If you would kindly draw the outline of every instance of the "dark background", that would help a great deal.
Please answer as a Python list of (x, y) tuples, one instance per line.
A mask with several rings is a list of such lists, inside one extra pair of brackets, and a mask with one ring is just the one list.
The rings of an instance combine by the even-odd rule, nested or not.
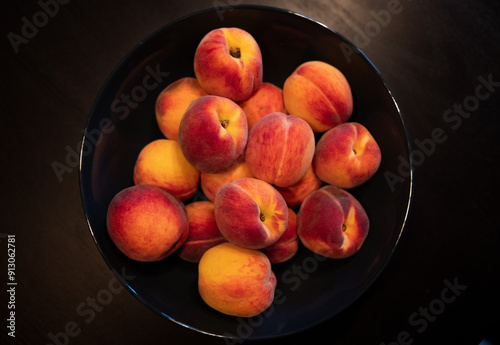
[[(396, 97), (408, 127), (415, 160), (414, 199), (406, 230), (393, 259), (369, 290), (348, 309), (336, 317), (305, 332), (261, 343), (392, 344), (478, 344), (485, 338), (498, 345), (499, 267), (498, 185), (500, 80), (500, 4), (496, 1), (420, 1), (400, 0), (399, 11), (386, 22), (379, 14), (394, 1), (242, 1), (236, 0), (196, 1), (73, 1), (59, 5), (57, 12), (15, 51), (9, 40), (9, 32), (22, 36), (23, 17), (31, 21), (42, 8), (37, 1), (10, 2), (1, 9), (2, 36), (1, 45), (1, 161), (0, 256), (1, 278), (0, 331), (2, 343), (29, 344), (54, 344), (51, 333), (63, 344), (224, 344), (224, 340), (198, 333), (171, 322), (152, 312), (117, 284), (90, 236), (81, 204), (77, 163), (59, 179), (51, 166), (55, 162), (65, 163), (68, 150), (78, 152), (83, 128), (96, 95), (107, 77), (129, 50), (150, 33), (171, 21), (201, 9), (240, 4), (262, 4), (290, 9), (321, 21), (358, 45), (383, 75)], [(8, 337), (7, 235), (15, 235), (16, 257), (16, 339)], [(77, 311), (80, 305), (88, 306), (105, 289), (114, 291), (108, 304), (82, 315)], [(418, 156), (419, 142), (428, 142), (437, 127), (444, 131), (447, 139)], [(475, 92), (482, 79), (492, 80), (491, 87)], [(446, 284), (462, 286), (451, 302), (452, 294)], [(424, 315), (427, 308), (439, 315), (420, 316), (411, 322), (413, 313)], [(379, 32), (369, 31), (379, 18)], [(65, 338), (62, 333), (76, 334)]]

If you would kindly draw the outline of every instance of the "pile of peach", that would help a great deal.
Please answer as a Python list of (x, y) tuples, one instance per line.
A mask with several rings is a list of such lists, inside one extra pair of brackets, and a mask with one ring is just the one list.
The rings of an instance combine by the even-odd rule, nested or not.
[[(225, 314), (250, 317), (263, 312), (273, 302), (276, 280), (271, 265), (287, 261), (295, 255), (301, 243), (311, 251), (329, 258), (343, 258), (353, 255), (359, 250), (368, 234), (369, 220), (363, 207), (346, 189), (361, 185), (373, 176), (380, 165), (381, 153), (376, 141), (363, 125), (349, 121), (353, 107), (353, 99), (348, 81), (338, 69), (325, 62), (311, 61), (301, 64), (286, 80), (282, 88), (262, 81), (263, 67), (260, 47), (250, 33), (237, 28), (221, 28), (209, 32), (200, 42), (194, 57), (194, 77), (185, 77), (169, 85), (158, 96), (155, 109), (158, 126), (166, 138), (155, 140), (144, 147), (138, 156), (133, 173), (134, 185), (118, 193), (110, 203), (107, 215), (107, 230), (114, 244), (129, 258), (140, 261), (158, 261), (174, 254), (187, 261), (198, 263), (198, 287), (200, 295), (209, 306)], [(190, 201), (199, 189), (209, 201)], [(315, 132), (320, 138), (316, 143)]]

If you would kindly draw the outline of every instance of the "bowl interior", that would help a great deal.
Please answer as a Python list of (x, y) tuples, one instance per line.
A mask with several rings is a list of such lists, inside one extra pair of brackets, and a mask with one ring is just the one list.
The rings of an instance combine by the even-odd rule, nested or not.
[[(361, 295), (375, 279), (387, 263), (403, 230), (411, 199), (411, 174), (391, 186), (386, 179), (386, 172), (397, 174), (400, 156), (409, 161), (409, 146), (405, 127), (397, 105), (386, 84), (376, 69), (360, 51), (336, 32), (322, 24), (307, 17), (286, 10), (259, 6), (237, 6), (226, 10), (212, 9), (196, 13), (165, 26), (152, 34), (135, 47), (114, 70), (100, 91), (89, 116), (81, 152), (80, 180), (83, 205), (90, 230), (100, 252), (111, 269), (130, 292), (151, 309), (180, 324), (202, 332), (220, 336), (251, 338), (267, 338), (291, 333), (303, 330), (338, 314)], [(197, 265), (183, 261), (174, 256), (157, 263), (142, 263), (129, 260), (113, 244), (107, 234), (106, 215), (108, 204), (116, 193), (133, 184), (132, 173), (137, 155), (146, 144), (162, 136), (156, 124), (154, 108), (156, 99), (161, 90), (177, 79), (188, 76), (194, 77), (193, 60), (196, 47), (203, 36), (213, 28), (236, 26), (251, 33), (258, 42), (262, 52), (264, 69), (264, 80), (280, 87), (298, 65), (309, 60), (322, 60), (335, 66), (343, 72), (350, 84), (353, 93), (354, 111), (350, 121), (360, 122), (368, 128), (381, 147), (382, 161), (379, 171), (369, 182), (350, 191), (364, 206), (370, 218), (370, 232), (364, 245), (355, 256), (342, 260), (325, 260), (302, 247), (294, 258), (273, 268), (278, 281), (275, 302), (266, 312), (246, 322), (252, 331), (242, 334), (241, 319), (220, 314), (205, 305), (199, 296), (197, 288)], [(197, 193), (193, 199), (203, 199), (202, 193)]]

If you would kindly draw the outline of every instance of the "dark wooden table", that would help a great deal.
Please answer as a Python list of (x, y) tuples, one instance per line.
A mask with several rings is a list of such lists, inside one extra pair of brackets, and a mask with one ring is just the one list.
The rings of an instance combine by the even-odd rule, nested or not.
[[(498, 211), (499, 207), (500, 109), (500, 2), (483, 0), (293, 1), (272, 0), (251, 2), (290, 9), (322, 21), (359, 46), (386, 79), (400, 105), (409, 129), (415, 166), (414, 199), (406, 230), (393, 259), (369, 290), (348, 309), (336, 317), (305, 332), (261, 343), (276, 344), (478, 344), (487, 337), (493, 344), (499, 332), (500, 270)], [(97, 92), (114, 67), (137, 42), (167, 23), (199, 9), (250, 3), (242, 0), (172, 1), (107, 1), (32, 0), (10, 2), (2, 7), (1, 90), (1, 190), (0, 269), (1, 282), (0, 325), (1, 343), (32, 344), (224, 344), (225, 340), (198, 333), (169, 321), (149, 310), (117, 283), (98, 251), (89, 233), (82, 208), (78, 180), (78, 152), (83, 128)], [(9, 242), (15, 245), (15, 289), (8, 285)], [(11, 311), (15, 311), (15, 334), (9, 328)], [(54, 172), (58, 161), (66, 166), (65, 171)]]

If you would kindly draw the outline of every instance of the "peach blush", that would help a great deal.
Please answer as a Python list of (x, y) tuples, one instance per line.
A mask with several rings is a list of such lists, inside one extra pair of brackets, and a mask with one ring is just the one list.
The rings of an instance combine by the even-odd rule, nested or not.
[(219, 28), (211, 31), (204, 36), (197, 47), (194, 57), (194, 70), (197, 80), (205, 91), (209, 94), (228, 98), (236, 102), (242, 101), (250, 97), (252, 93), (258, 89), (262, 82), (263, 69), (261, 52), (259, 46), (251, 34), (244, 30), (237, 28)]
[(240, 178), (221, 187), (215, 197), (214, 205), (216, 220), (222, 234), (227, 240), (239, 246), (252, 249), (259, 249), (267, 247), (276, 242), (284, 232), (287, 226), (288, 212), (286, 203), (281, 195), (269, 184), (264, 181), (253, 178)]
[(108, 233), (113, 242), (121, 252), (131, 259), (146, 262), (162, 260), (175, 252), (184, 242), (188, 235), (188, 218), (183, 204), (171, 194), (157, 187), (149, 185), (140, 185), (126, 188), (115, 195), (108, 208), (106, 221)]
[(335, 186), (328, 185), (312, 193), (305, 199), (300, 208), (297, 219), (297, 229), (298, 235), (301, 241), (307, 248), (316, 253), (329, 258), (345, 258), (354, 255), (362, 246), (368, 234), (369, 228), (369, 219), (364, 209), (357, 199), (345, 190)]
[(286, 80), (283, 87), (283, 94), (285, 106), (289, 113), (300, 117), (307, 121), (315, 132), (323, 132), (338, 125), (347, 121), (351, 116), (353, 109), (353, 99), (349, 83), (340, 70), (330, 64), (320, 61), (309, 61), (300, 65)]
[(189, 222), (189, 233), (185, 242), (177, 252), (178, 256), (182, 259), (191, 262), (199, 262), (204, 252), (213, 247), (227, 241), (220, 232), (216, 223), (213, 203), (206, 201), (198, 201), (190, 203), (185, 207)]
[(363, 125), (353, 122), (342, 124), (326, 132), (317, 143), (313, 164), (317, 176), (323, 181), (344, 188), (351, 188), (356, 187), (366, 182), (375, 174), (379, 167), (381, 162), (381, 151), (377, 143), (369, 131)]
[(272, 245), (266, 248), (262, 249), (262, 251), (269, 259), (272, 264), (276, 264), (285, 262), (292, 258), (296, 254), (298, 250), (299, 244), (297, 233), (297, 217), (295, 212), (290, 208), (288, 210), (288, 224), (286, 229), (282, 236), (279, 239), (279, 240)]
[(310, 127), (305, 121), (298, 117), (276, 112), (267, 115), (260, 119), (252, 128), (249, 132), (248, 141), (245, 153), (245, 158), (250, 170), (254, 176), (278, 187), (287, 187), (296, 183), (305, 175), (311, 164), (314, 155), (315, 145), (315, 141), (314, 134)]
[(208, 173), (220, 173), (228, 170), (243, 156), (248, 137), (248, 130), (246, 116), (236, 103), (227, 98), (210, 95), (201, 97), (192, 103), (186, 111), (180, 123), (178, 139), (183, 154), (190, 163), (201, 172)]

